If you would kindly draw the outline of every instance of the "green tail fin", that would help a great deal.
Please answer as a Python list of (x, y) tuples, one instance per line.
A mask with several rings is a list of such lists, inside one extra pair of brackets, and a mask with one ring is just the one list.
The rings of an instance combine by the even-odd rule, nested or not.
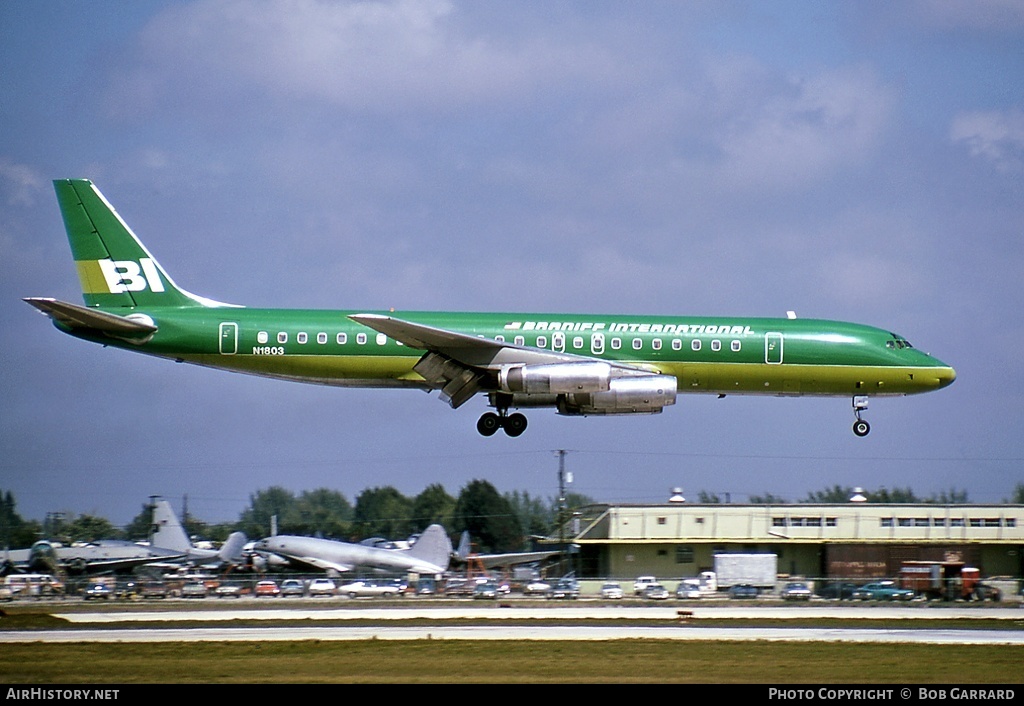
[(80, 280), (86, 305), (92, 307), (205, 306), (219, 305), (178, 288), (99, 191), (90, 181), (82, 179), (62, 179), (53, 182)]

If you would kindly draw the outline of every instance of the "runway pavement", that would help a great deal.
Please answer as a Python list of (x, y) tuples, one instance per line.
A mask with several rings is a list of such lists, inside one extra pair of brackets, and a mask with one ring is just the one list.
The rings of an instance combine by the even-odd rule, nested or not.
[[(51, 642), (125, 642), (339, 640), (608, 640), (633, 639), (744, 641), (790, 641), (1024, 645), (1024, 609), (1016, 607), (835, 605), (781, 606), (702, 606), (676, 603), (664, 606), (609, 605), (523, 606), (470, 604), (444, 607), (431, 605), (334, 607), (293, 604), (286, 608), (241, 606), (230, 609), (177, 605), (159, 609), (80, 612), (54, 610), (53, 615), (77, 626), (66, 630), (0, 631), (0, 643)], [(950, 620), (949, 628), (900, 626), (896, 629), (870, 628), (851, 621), (851, 627), (744, 627), (714, 626), (714, 619), (747, 618), (796, 621), (809, 618)], [(957, 629), (952, 622), (964, 618), (1007, 620), (1009, 629), (985, 630)], [(138, 623), (178, 623), (182, 621), (203, 621), (200, 627), (137, 627)], [(331, 622), (323, 625), (282, 626), (272, 624), (279, 621)], [(244, 619), (245, 625), (215, 625)], [(345, 621), (360, 621), (360, 625), (337, 625)], [(132, 627), (116, 628), (122, 622), (136, 623)], [(470, 620), (478, 622), (472, 626), (458, 623)], [(693, 613), (681, 619), (680, 610)], [(422, 625), (426, 621), (437, 621), (437, 625)], [(596, 620), (616, 623), (588, 624)]]
[(250, 626), (244, 627), (103, 629), (0, 632), (0, 643), (147, 642), (258, 641), (314, 640), (325, 641), (382, 640), (493, 640), (578, 641), (638, 639), (706, 641), (767, 641), (951, 644), (1024, 645), (1024, 631), (932, 629), (788, 628), (726, 628), (688, 626), (645, 627), (641, 626), (517, 625), (489, 625), (463, 626), (443, 625), (420, 627), (386, 624), (369, 627), (294, 627)]
[(464, 619), (489, 620), (557, 619), (562, 620), (612, 620), (677, 621), (679, 611), (690, 611), (693, 620), (752, 618), (778, 620), (823, 618), (860, 620), (869, 619), (908, 619), (951, 620), (968, 618), (1024, 621), (1024, 607), (943, 606), (934, 608), (922, 605), (872, 605), (708, 606), (676, 603), (663, 606), (587, 604), (524, 606), (505, 606), (500, 603), (484, 605), (475, 602), (467, 605), (435, 606), (427, 604), (408, 606), (323, 607), (310, 605), (254, 609), (240, 607), (227, 610), (206, 608), (200, 611), (182, 606), (159, 611), (79, 612), (53, 612), (54, 616), (75, 623), (162, 622), (200, 619), (204, 621), (257, 620), (360, 620), (397, 621), (414, 619), (446, 621)]

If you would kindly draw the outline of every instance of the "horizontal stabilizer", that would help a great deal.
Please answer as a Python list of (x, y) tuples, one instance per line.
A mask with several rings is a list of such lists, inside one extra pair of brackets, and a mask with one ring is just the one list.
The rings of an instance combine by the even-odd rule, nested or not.
[(108, 313), (95, 309), (69, 303), (50, 298), (28, 297), (23, 300), (42, 312), (61, 325), (73, 329), (86, 329), (121, 337), (138, 337), (151, 335), (158, 330), (156, 326), (142, 321)]

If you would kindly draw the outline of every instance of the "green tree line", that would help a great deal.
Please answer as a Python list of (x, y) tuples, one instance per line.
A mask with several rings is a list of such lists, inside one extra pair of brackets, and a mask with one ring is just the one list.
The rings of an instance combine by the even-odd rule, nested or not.
[[(557, 500), (535, 497), (520, 491), (502, 494), (487, 480), (472, 480), (454, 497), (440, 484), (432, 484), (415, 496), (406, 496), (392, 486), (365, 488), (352, 503), (340, 492), (324, 488), (296, 493), (276, 485), (250, 495), (249, 504), (236, 522), (213, 524), (187, 513), (180, 519), (189, 536), (215, 542), (224, 541), (231, 532), (241, 531), (251, 538), (260, 538), (275, 533), (313, 536), (355, 542), (372, 537), (403, 539), (420, 532), (433, 523), (441, 524), (456, 541), (463, 531), (469, 531), (474, 551), (485, 553), (527, 550), (530, 535), (546, 535), (558, 523), (559, 511)], [(11, 548), (27, 547), (42, 537), (64, 543), (110, 539), (142, 540), (150, 535), (152, 510), (146, 502), (134, 518), (126, 527), (118, 528), (104, 518), (68, 513), (51, 513), (43, 523), (19, 517), (12, 493), (0, 493), (0, 543)], [(567, 493), (565, 513), (594, 502), (589, 497)]]
[[(567, 493), (563, 509), (554, 498), (543, 499), (518, 490), (502, 494), (487, 480), (472, 480), (453, 497), (439, 484), (431, 484), (416, 496), (406, 496), (392, 486), (365, 488), (352, 503), (339, 491), (323, 488), (297, 493), (277, 485), (251, 494), (249, 504), (236, 522), (212, 524), (188, 514), (180, 518), (189, 536), (217, 542), (222, 541), (233, 531), (242, 531), (252, 538), (268, 537), (272, 532), (322, 537), (354, 542), (373, 537), (403, 539), (421, 531), (434, 522), (443, 525), (455, 542), (464, 530), (469, 532), (475, 551), (485, 553), (527, 550), (530, 536), (556, 536), (560, 520), (567, 521), (573, 510), (595, 503), (585, 495)], [(10, 491), (0, 491), (0, 545), (12, 548), (26, 548), (41, 537), (65, 543), (106, 539), (146, 539), (151, 530), (151, 507), (144, 503), (138, 514), (127, 527), (117, 527), (104, 518), (86, 514), (50, 513), (43, 522), (23, 519), (17, 511), (15, 498)], [(913, 503), (968, 504), (967, 491), (952, 489), (922, 499), (909, 488), (896, 488), (861, 492), (868, 503)], [(847, 503), (858, 488), (837, 485), (809, 494), (798, 503)], [(749, 504), (787, 504), (786, 500), (769, 493), (749, 496)], [(701, 490), (697, 498), (700, 503), (730, 503), (731, 497)], [(1017, 483), (1005, 504), (1024, 504), (1024, 483)]]

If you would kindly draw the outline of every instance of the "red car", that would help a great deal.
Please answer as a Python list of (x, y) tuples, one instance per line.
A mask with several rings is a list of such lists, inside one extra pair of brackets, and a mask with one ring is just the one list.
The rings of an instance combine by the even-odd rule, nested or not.
[(280, 589), (277, 583), (271, 580), (261, 580), (256, 583), (255, 590), (255, 597), (268, 596), (275, 597), (280, 595)]

